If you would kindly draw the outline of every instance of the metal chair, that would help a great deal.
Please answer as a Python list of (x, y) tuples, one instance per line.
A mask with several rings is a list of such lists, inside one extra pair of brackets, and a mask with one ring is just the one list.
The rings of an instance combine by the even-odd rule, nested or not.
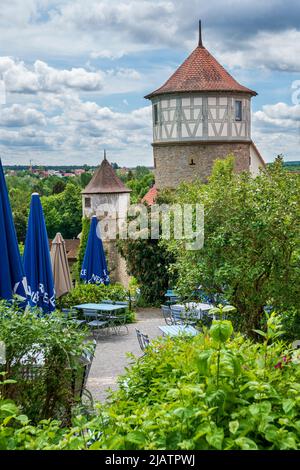
[(127, 315), (126, 308), (128, 308), (128, 302), (124, 301), (116, 301), (115, 304), (116, 305), (124, 306), (124, 311), (122, 308), (122, 311), (118, 313), (115, 313), (115, 319), (116, 317), (115, 326), (117, 334), (120, 334), (121, 332), (122, 327), (124, 327), (126, 330), (127, 334), (129, 334), (129, 330), (127, 324)]
[(139, 345), (142, 351), (144, 352), (147, 347), (150, 343), (150, 339), (149, 339), (148, 335), (143, 334), (140, 330), (136, 329), (137, 339), (138, 339)]
[(165, 322), (168, 325), (172, 325), (173, 323), (171, 312), (170, 306), (166, 305), (161, 305), (161, 308)]
[(203, 315), (203, 312), (200, 311), (200, 312), (194, 307), (190, 307), (187, 309), (183, 310), (182, 315), (182, 319), (184, 324), (193, 326), (196, 325), (200, 317), (201, 319)]
[(70, 319), (73, 323), (77, 324), (79, 327), (86, 323), (86, 320), (82, 319), (78, 319), (78, 311), (74, 310), (76, 309), (68, 308), (62, 308), (61, 311), (66, 319)]
[(173, 326), (174, 325), (181, 324), (185, 323), (183, 321), (183, 308), (181, 307), (177, 307), (170, 305), (171, 317)]
[(95, 354), (97, 342), (94, 339), (92, 351), (86, 351), (79, 359), (80, 365), (81, 367), (76, 370), (74, 374), (73, 389), (74, 397), (79, 399), (81, 408), (84, 408), (85, 412), (86, 413), (90, 414), (94, 412), (94, 402), (93, 397), (91, 393), (87, 388), (87, 383), (90, 371)]
[[(100, 331), (104, 329), (107, 325), (109, 323), (105, 320), (99, 320), (98, 317), (98, 312), (95, 310), (83, 310), (83, 314), (86, 322), (92, 332), (93, 335), (97, 340), (100, 334)], [(97, 335), (95, 336), (95, 332), (98, 331)]]

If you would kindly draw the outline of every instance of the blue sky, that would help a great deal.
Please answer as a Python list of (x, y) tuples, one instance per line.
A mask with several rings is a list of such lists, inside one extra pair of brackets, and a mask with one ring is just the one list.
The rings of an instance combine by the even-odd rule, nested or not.
[(182, 62), (197, 44), (198, 18), (203, 20), (203, 43), (240, 83), (257, 91), (259, 95), (252, 100), (252, 137), (266, 161), (272, 161), (277, 154), (284, 154), (286, 160), (300, 160), (300, 18), (300, 5), (298, 0), (271, 0), (264, 2), (257, 0), (209, 0), (126, 0), (2, 0), (0, 14), (0, 85), (5, 85), (5, 96), (0, 94), (0, 153), (5, 164), (28, 164), (30, 159), (37, 164), (98, 164), (106, 147), (109, 159), (123, 165), (152, 164), (152, 136), (150, 106), (144, 95), (160, 86)]

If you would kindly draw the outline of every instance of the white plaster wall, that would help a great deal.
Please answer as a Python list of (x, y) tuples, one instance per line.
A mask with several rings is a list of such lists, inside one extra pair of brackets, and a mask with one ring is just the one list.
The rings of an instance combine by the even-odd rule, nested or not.
[(260, 170), (260, 169), (263, 165), (254, 146), (252, 144), (250, 147), (250, 171), (251, 173), (254, 177), (258, 175)]

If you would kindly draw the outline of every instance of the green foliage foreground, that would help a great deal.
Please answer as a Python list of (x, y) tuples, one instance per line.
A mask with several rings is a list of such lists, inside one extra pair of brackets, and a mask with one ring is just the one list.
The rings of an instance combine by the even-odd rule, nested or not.
[[(82, 365), (79, 359), (84, 353), (91, 350), (91, 344), (87, 342), (88, 332), (83, 329), (79, 329), (77, 325), (63, 317), (59, 313), (41, 316), (39, 311), (21, 312), (9, 307), (4, 303), (0, 303), (0, 342), (5, 345), (6, 353), (6, 359), (4, 364), (0, 364), (0, 372), (4, 373), (6, 381), (1, 390), (2, 396), (8, 400), (12, 399), (18, 404), (34, 424), (45, 418), (58, 418), (66, 424), (70, 422), (72, 408), (78, 400), (79, 391), (76, 382), (77, 373), (82, 376)], [(37, 366), (39, 356), (43, 363), (42, 367)]]
[(232, 336), (232, 325), (228, 320), (214, 321), (210, 331), (192, 338), (159, 339), (152, 344), (142, 358), (134, 360), (134, 365), (120, 381), (120, 390), (111, 395), (110, 403), (100, 408), (96, 416), (90, 420), (78, 416), (74, 421), (74, 428), (61, 429), (58, 422), (43, 421), (35, 428), (9, 404), (0, 401), (0, 449), (167, 449), (171, 450), (184, 449), (251, 449), (300, 449), (300, 384), (299, 352), (290, 350), (284, 343), (279, 341), (281, 326), (273, 313), (268, 319), (268, 332), (260, 332), (264, 342), (256, 343), (239, 334)]
[[(237, 327), (249, 335), (253, 334), (253, 329), (260, 327), (265, 305), (270, 305), (278, 312), (293, 312), (295, 327), (300, 314), (300, 177), (285, 172), (280, 159), (263, 171), (254, 179), (249, 173), (235, 174), (234, 169), (234, 158), (230, 157), (216, 162), (208, 184), (195, 183), (183, 184), (176, 193), (176, 202), (182, 204), (203, 204), (205, 217), (204, 232), (204, 247), (200, 250), (186, 250), (185, 241), (175, 240), (168, 242), (169, 248), (176, 259), (174, 266), (179, 278), (176, 290), (184, 297), (188, 297), (199, 284), (207, 294), (223, 295), (229, 303), (237, 308), (239, 313)], [(290, 337), (293, 329), (290, 321)], [(300, 332), (294, 329), (295, 335)]]

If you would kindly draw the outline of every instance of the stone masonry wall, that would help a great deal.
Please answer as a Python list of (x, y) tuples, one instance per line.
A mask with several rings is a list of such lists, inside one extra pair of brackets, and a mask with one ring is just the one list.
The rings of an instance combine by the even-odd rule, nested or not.
[(155, 180), (157, 189), (171, 188), (175, 188), (183, 181), (188, 182), (200, 177), (204, 182), (211, 173), (214, 160), (222, 158), (226, 158), (229, 154), (233, 154), (236, 158), (235, 166), (237, 172), (249, 170), (250, 166), (250, 143), (237, 143), (231, 142), (225, 143), (208, 143), (186, 144), (182, 145), (178, 144), (170, 144), (166, 145), (154, 144), (153, 149), (155, 168)]

